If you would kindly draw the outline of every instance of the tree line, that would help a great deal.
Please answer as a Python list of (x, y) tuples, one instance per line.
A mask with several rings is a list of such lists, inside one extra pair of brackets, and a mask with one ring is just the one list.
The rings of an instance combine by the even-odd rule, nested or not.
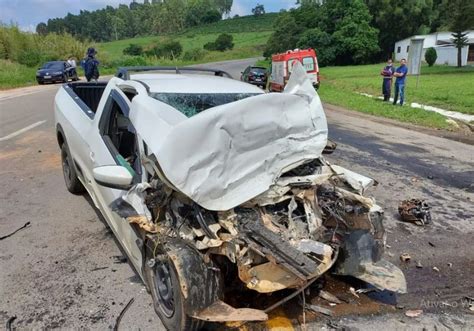
[(453, 31), (459, 37), (453, 36), (455, 45), (461, 48), (466, 44), (465, 35), (463, 40), (463, 32), (474, 27), (474, 1), (469, 0), (326, 0), (297, 0), (300, 6), (287, 12), (281, 13), (275, 24), (275, 31), (268, 41), (264, 55), (268, 57), (272, 54), (290, 49), (313, 47), (318, 53), (318, 62), (322, 65), (339, 65), (373, 63), (385, 60), (392, 55), (394, 44), (398, 41), (416, 34), (425, 34), (443, 30)]
[(179, 32), (187, 28), (199, 25), (216, 22), (222, 19), (223, 15), (229, 14), (232, 6), (233, 0), (151, 0), (145, 0), (144, 3), (132, 2), (128, 5), (121, 4), (116, 8), (110, 6), (94, 11), (81, 10), (78, 16), (70, 13), (64, 17), (49, 19), (46, 23), (42, 22), (37, 25), (36, 32), (41, 35), (52, 33), (67, 33), (82, 40), (92, 40), (100, 42), (131, 38), (141, 35), (159, 34)]

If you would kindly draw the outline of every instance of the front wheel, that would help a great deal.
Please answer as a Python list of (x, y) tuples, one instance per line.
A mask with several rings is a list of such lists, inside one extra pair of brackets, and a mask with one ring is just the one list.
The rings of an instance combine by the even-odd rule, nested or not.
[[(153, 300), (154, 308), (166, 329), (176, 331), (200, 330), (205, 326), (203, 321), (191, 317), (193, 314), (219, 300), (221, 289), (220, 275), (206, 265), (199, 254), (184, 244), (179, 243), (166, 254), (162, 248), (158, 251), (164, 252), (153, 257), (152, 249), (147, 248), (147, 262), (145, 268), (145, 275)], [(185, 298), (182, 289), (186, 289), (187, 293)]]
[(73, 161), (72, 157), (70, 155), (68, 147), (66, 143), (63, 143), (61, 147), (61, 154), (62, 166), (63, 174), (66, 186), (69, 192), (76, 194), (80, 194), (84, 193), (85, 189), (77, 176), (76, 170)]

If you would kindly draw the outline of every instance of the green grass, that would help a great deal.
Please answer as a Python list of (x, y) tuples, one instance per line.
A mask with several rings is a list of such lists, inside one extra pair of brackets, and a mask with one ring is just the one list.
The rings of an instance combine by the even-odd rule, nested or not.
[[(357, 92), (370, 94), (374, 96), (380, 96), (382, 80), (379, 74), (383, 64), (372, 65), (333, 67), (320, 67), (321, 86), (318, 92), (322, 101), (326, 103), (369, 114), (427, 127), (445, 129), (453, 129), (444, 116), (417, 108), (394, 106), (390, 103), (385, 103), (376, 98), (370, 98), (357, 94)], [(415, 87), (417, 77), (407, 77), (407, 84), (406, 88), (407, 102), (416, 102), (439, 107), (445, 109), (474, 114), (474, 68), (466, 67), (461, 69), (445, 66), (437, 66), (431, 67), (423, 66), (418, 88)], [(256, 64), (269, 68), (271, 62), (267, 60), (261, 60)]]
[[(99, 53), (97, 58), (101, 59), (101, 51), (107, 61), (111, 61), (119, 59), (123, 56), (123, 50), (132, 43), (140, 45), (145, 48), (161, 42), (167, 39), (178, 40), (183, 47), (183, 53), (189, 50), (198, 48), (202, 49), (204, 45), (208, 42), (214, 41), (220, 33), (192, 34), (186, 33), (187, 34), (142, 37), (98, 44), (97, 46)], [(261, 56), (264, 47), (272, 31), (262, 31), (260, 32), (249, 32), (231, 33), (234, 38), (234, 47), (232, 50), (223, 52), (214, 51), (207, 54), (200, 62), (210, 62)], [(172, 63), (183, 64), (183, 61), (179, 60)]]
[(322, 101), (326, 103), (343, 107), (352, 110), (354, 110), (372, 115), (393, 119), (399, 121), (427, 127), (445, 129), (451, 129), (451, 125), (446, 121), (446, 117), (436, 113), (406, 106), (394, 106), (390, 103), (385, 103), (378, 99), (370, 98), (357, 94), (352, 91), (341, 89), (338, 85), (323, 80), (321, 87), (318, 91)]
[(6, 60), (0, 60), (0, 89), (4, 89), (23, 86), (33, 85), (37, 84), (35, 77), (36, 72), (37, 68), (30, 68), (23, 65)]
[[(407, 76), (405, 91), (407, 104), (414, 102), (419, 103), (468, 114), (474, 114), (474, 67), (468, 67), (460, 68), (444, 66), (436, 66), (430, 67), (423, 65), (419, 79), (418, 87), (416, 87), (416, 76)], [(327, 102), (351, 103), (351, 100), (339, 100), (339, 96), (344, 99), (354, 98), (357, 94), (354, 92), (362, 92), (377, 96), (381, 95), (382, 78), (379, 74), (384, 64), (373, 65), (338, 67), (327, 67), (321, 68), (322, 87), (321, 93), (324, 97), (326, 86), (329, 90), (334, 89), (344, 93)], [(364, 104), (368, 102), (371, 104), (379, 102), (365, 97), (361, 97), (368, 99)], [(328, 99), (335, 95), (328, 93)]]

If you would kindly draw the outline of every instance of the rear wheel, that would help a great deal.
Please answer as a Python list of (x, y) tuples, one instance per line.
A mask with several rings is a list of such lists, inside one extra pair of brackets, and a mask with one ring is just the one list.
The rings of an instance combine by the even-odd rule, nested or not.
[(84, 193), (85, 189), (84, 187), (78, 178), (77, 175), (72, 158), (70, 155), (68, 147), (66, 143), (63, 143), (61, 147), (61, 154), (62, 166), (63, 174), (66, 186), (69, 192), (76, 194), (80, 194)]
[(67, 74), (64, 74), (63, 77), (63, 82), (66, 83), (68, 82), (68, 78)]

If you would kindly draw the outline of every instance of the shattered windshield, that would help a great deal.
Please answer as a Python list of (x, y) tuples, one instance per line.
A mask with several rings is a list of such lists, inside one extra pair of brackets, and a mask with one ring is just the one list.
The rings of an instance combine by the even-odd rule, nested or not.
[(151, 93), (151, 97), (152, 97), (175, 108), (188, 117), (191, 117), (201, 112), (210, 108), (240, 100), (260, 94), (256, 93), (196, 93), (192, 94), (186, 93)]

